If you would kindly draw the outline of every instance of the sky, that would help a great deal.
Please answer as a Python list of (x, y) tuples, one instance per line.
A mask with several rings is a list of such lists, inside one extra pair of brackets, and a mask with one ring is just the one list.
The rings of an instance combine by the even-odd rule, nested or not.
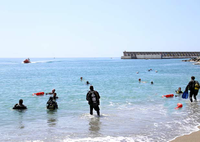
[(124, 51), (199, 51), (200, 41), (200, 0), (56, 0), (0, 0), (0, 57), (16, 58), (27, 57), (25, 58), (56, 57), (122, 57)]

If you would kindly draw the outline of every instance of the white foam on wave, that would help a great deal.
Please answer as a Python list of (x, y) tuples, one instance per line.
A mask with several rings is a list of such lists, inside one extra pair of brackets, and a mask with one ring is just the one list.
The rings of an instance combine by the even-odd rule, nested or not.
[(91, 138), (93, 137), (83, 138), (67, 138), (64, 140), (62, 141), (67, 142), (136, 142), (134, 141), (141, 142), (149, 142), (153, 140), (151, 139), (150, 139), (145, 136), (129, 137), (121, 137), (123, 136), (115, 137), (107, 136), (105, 137), (99, 137)]

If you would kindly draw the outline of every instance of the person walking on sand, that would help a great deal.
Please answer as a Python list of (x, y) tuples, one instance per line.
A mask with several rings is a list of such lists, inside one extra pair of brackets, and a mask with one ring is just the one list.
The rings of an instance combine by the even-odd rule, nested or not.
[(93, 110), (94, 108), (96, 112), (97, 110), (97, 115), (100, 116), (100, 107), (99, 109), (100, 101), (100, 96), (98, 92), (94, 90), (93, 86), (91, 84), (90, 89), (90, 91), (88, 92), (86, 96), (86, 101), (87, 99), (89, 106), (90, 104), (90, 114), (93, 115)]
[(197, 98), (196, 97), (198, 93), (198, 91), (200, 87), (199, 86), (199, 82), (197, 81), (195, 81), (195, 77), (193, 76), (192, 75), (191, 80), (188, 84), (185, 89), (185, 91), (186, 93), (189, 89), (190, 91), (189, 97), (191, 102), (193, 102), (192, 96), (193, 98), (193, 95), (196, 102), (197, 100)]

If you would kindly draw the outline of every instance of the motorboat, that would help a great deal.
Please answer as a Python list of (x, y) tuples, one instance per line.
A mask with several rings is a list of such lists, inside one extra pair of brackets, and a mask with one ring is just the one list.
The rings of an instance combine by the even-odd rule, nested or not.
[(26, 59), (22, 62), (27, 63), (31, 63), (29, 57), (28, 59)]

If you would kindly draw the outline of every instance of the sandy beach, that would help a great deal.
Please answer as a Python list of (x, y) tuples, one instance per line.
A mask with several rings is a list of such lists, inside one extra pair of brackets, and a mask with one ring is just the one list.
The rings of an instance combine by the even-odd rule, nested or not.
[[(194, 132), (188, 135), (186, 135), (178, 137), (175, 139), (169, 142), (199, 142), (200, 140), (200, 131), (196, 131), (198, 132)], [(200, 127), (199, 128), (200, 130)]]

